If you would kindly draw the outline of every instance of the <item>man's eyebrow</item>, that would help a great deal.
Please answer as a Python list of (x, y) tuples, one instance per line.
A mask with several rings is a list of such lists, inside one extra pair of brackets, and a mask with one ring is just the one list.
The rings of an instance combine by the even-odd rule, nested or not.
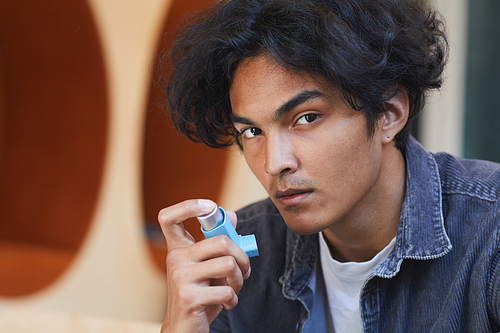
[(316, 90), (308, 90), (302, 91), (290, 99), (277, 109), (273, 118), (277, 120), (284, 116), (284, 115), (292, 110), (296, 107), (318, 97), (322, 97), (325, 95), (321, 91), (314, 89)]
[[(296, 95), (291, 98), (287, 101), (275, 111), (273, 118), (275, 121), (278, 120), (286, 114), (298, 106), (316, 98), (323, 97), (324, 93), (320, 91), (315, 89), (316, 90), (305, 90), (300, 92)], [(230, 117), (233, 124), (237, 123), (246, 125), (255, 126), (254, 122), (247, 118), (239, 116), (233, 113), (232, 113)]]
[(250, 119), (236, 115), (237, 114), (232, 113), (230, 116), (231, 120), (233, 124), (237, 123), (240, 124), (253, 126), (255, 124)]

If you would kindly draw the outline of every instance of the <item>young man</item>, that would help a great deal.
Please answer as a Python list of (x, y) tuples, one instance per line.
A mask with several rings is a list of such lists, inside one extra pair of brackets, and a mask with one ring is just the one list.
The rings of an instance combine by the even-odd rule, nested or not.
[(447, 47), (441, 23), (432, 10), (414, 0), (225, 0), (196, 18), (181, 34), (172, 51), (174, 68), (167, 91), (172, 119), (181, 132), (212, 147), (223, 147), (238, 142), (249, 166), (271, 197), (229, 216), (242, 234), (256, 234), (260, 256), (249, 260), (245, 253), (224, 235), (195, 243), (182, 226), (183, 220), (209, 212), (215, 207), (209, 200), (189, 200), (161, 210), (158, 218), (167, 241), (168, 306), (162, 332), (289, 332), (498, 332), (500, 328), (500, 166), (493, 163), (459, 159), (446, 154), (429, 154), (409, 134), (410, 123), (422, 108), (426, 90), (440, 87)]

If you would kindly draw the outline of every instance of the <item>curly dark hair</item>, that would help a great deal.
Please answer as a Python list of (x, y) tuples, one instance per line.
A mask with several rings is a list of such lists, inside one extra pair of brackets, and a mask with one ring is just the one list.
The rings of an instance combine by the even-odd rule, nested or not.
[(195, 141), (200, 141), (209, 146), (218, 148), (228, 146), (238, 141), (238, 135), (232, 124), (229, 92), (236, 67), (245, 59), (265, 55), (272, 59), (280, 66), (299, 74), (308, 74), (325, 80), (340, 91), (351, 108), (366, 114), (369, 135), (373, 135), (378, 118), (385, 110), (382, 104), (403, 90), (408, 93), (410, 105), (409, 120), (404, 128), (395, 138), (396, 146), (403, 151), (409, 135), (411, 122), (423, 107), (426, 91), (441, 87), (442, 75), (448, 52), (448, 46), (442, 20), (436, 11), (421, 1), (410, 0), (223, 0), (211, 8), (196, 15), (180, 30), (170, 53), (163, 58), (159, 69), (165, 79), (169, 78), (165, 67), (171, 60), (173, 68), (165, 91), (172, 121), (179, 131)]

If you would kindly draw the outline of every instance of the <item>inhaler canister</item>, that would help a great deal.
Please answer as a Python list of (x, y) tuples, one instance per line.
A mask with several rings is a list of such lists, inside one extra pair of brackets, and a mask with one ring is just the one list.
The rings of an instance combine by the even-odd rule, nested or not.
[(254, 234), (243, 236), (237, 234), (231, 222), (228, 218), (224, 209), (216, 206), (213, 211), (207, 214), (199, 216), (197, 218), (201, 225), (201, 229), (207, 239), (219, 235), (226, 235), (234, 242), (250, 257), (259, 256), (256, 240)]

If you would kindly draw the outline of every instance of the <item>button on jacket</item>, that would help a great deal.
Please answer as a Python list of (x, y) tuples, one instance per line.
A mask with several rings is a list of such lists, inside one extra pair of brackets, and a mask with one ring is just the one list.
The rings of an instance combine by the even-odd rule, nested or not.
[[(410, 138), (405, 150), (407, 186), (394, 249), (384, 261), (376, 267), (365, 283), (360, 295), (360, 306), (364, 332), (436, 332), (500, 332), (500, 165), (495, 163), (457, 158), (445, 153), (433, 154), (426, 152), (415, 139)], [(267, 199), (238, 211), (238, 229), (241, 234), (256, 234), (260, 256), (251, 259), (252, 273), (240, 292), (238, 305), (233, 310), (223, 310), (211, 327), (211, 332), (255, 333), (326, 332), (329, 316), (321, 271), (317, 269), (319, 252), (318, 235), (298, 235), (289, 230), (271, 200)]]

